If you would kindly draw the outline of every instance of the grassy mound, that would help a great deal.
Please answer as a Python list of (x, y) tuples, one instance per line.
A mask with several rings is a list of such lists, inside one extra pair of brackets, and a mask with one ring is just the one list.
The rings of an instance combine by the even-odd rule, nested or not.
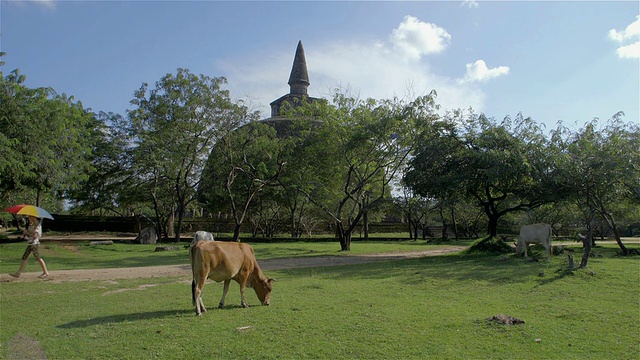
[(514, 250), (509, 244), (505, 243), (502, 239), (494, 237), (487, 237), (478, 240), (471, 245), (466, 251), (466, 253), (473, 254), (482, 253), (503, 254), (512, 253)]

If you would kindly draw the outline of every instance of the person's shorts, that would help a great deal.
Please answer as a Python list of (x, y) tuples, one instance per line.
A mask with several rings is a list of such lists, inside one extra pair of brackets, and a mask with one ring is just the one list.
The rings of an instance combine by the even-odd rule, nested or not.
[(22, 260), (26, 260), (29, 256), (32, 252), (33, 254), (33, 256), (37, 259), (41, 259), (41, 256), (39, 252), (39, 244), (35, 244), (37, 245), (28, 245), (22, 257)]

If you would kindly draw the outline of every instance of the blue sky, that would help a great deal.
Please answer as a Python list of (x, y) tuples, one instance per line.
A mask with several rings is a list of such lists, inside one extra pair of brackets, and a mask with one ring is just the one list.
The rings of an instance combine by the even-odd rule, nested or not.
[(85, 108), (125, 115), (134, 92), (145, 82), (152, 85), (167, 73), (175, 73), (177, 68), (188, 68), (192, 73), (229, 79), (227, 87), (234, 98), (244, 100), (268, 118), (270, 102), (289, 92), (287, 83), (297, 42), (303, 41), (310, 79), (309, 96), (329, 98), (334, 88), (341, 87), (362, 98), (415, 97), (436, 89), (439, 102), (444, 109), (470, 108), (497, 119), (521, 113), (553, 129), (559, 119), (575, 128), (596, 117), (605, 120), (618, 111), (625, 111), (625, 121), (640, 122), (640, 6), (638, 1), (491, 1), (343, 1), (232, 1), (7, 1), (1, 0), (0, 49), (6, 52), (4, 74), (17, 68), (27, 77), (26, 85), (32, 87), (49, 86), (82, 102)]

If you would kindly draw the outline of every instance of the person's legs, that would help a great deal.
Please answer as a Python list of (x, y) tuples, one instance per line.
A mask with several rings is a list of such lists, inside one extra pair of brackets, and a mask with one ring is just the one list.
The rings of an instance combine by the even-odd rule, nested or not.
[(45, 263), (40, 254), (39, 249), (39, 245), (35, 245), (33, 246), (32, 247), (32, 251), (43, 271), (43, 273), (38, 277), (42, 278), (47, 277), (49, 274)]
[(42, 268), (43, 272), (39, 277), (42, 278), (46, 277), (50, 274), (49, 273), (47, 269), (46, 265), (43, 259), (41, 258), (39, 258), (38, 261)]
[(32, 251), (32, 247), (28, 245), (22, 257), (22, 261), (19, 269), (16, 273), (10, 274), (10, 275), (14, 277), (19, 278), (26, 267), (27, 263), (28, 257)]
[(20, 266), (19, 270), (16, 273), (10, 274), (12, 276), (18, 278), (22, 275), (21, 274), (24, 270), (27, 264), (27, 259), (23, 259)]

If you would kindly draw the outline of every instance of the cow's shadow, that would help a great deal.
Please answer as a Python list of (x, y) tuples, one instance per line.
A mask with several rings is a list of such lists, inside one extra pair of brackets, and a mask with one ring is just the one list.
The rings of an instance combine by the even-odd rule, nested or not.
[(179, 310), (170, 310), (146, 312), (128, 314), (124, 314), (100, 317), (83, 320), (78, 320), (56, 326), (60, 328), (64, 329), (81, 328), (104, 324), (110, 324), (135, 321), (164, 318), (179, 317), (188, 314), (192, 314), (194, 310), (188, 309), (183, 309)]

